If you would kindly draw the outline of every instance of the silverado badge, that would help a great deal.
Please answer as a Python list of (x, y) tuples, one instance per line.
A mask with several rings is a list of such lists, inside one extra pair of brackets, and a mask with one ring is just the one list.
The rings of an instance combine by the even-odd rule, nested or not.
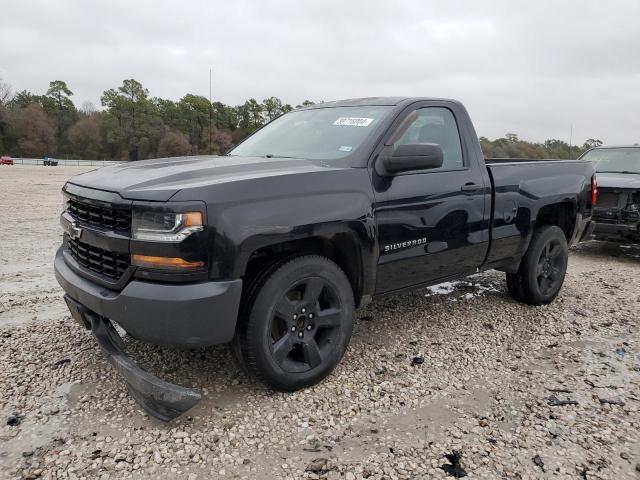
[(418, 245), (422, 245), (427, 243), (427, 239), (423, 237), (418, 239), (397, 243), (389, 244), (383, 246), (384, 252), (388, 252), (404, 248), (413, 247)]

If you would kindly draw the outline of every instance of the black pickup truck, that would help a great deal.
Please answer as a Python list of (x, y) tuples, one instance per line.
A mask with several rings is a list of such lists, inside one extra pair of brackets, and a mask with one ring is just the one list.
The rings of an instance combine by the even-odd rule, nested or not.
[(106, 167), (74, 177), (62, 189), (67, 203), (60, 219), (65, 237), (55, 259), (55, 272), (73, 317), (92, 331), (102, 349), (125, 378), (131, 394), (152, 414), (167, 421), (188, 409), (200, 399), (199, 391), (164, 382), (137, 367), (125, 354), (112, 320), (135, 339), (166, 346), (199, 347), (229, 342), (248, 371), (274, 389), (289, 392), (316, 383), (331, 372), (345, 352), (351, 336), (354, 310), (377, 296), (413, 289), (490, 269), (505, 271), (508, 289), (515, 299), (535, 306), (552, 302), (562, 286), (568, 261), (568, 247), (589, 235), (596, 196), (594, 168), (588, 161), (513, 162), (485, 160), (467, 111), (458, 101), (423, 98), (368, 98), (320, 104), (289, 113), (268, 124), (225, 155), (160, 159)]

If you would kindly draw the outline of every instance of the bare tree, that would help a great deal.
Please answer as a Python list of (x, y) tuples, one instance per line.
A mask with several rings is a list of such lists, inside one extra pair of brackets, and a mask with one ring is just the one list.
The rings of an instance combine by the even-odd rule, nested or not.
[(0, 106), (6, 106), (13, 98), (13, 92), (11, 86), (0, 78)]
[(98, 111), (95, 105), (90, 101), (84, 101), (81, 106), (80, 110), (85, 114), (89, 115), (94, 113)]

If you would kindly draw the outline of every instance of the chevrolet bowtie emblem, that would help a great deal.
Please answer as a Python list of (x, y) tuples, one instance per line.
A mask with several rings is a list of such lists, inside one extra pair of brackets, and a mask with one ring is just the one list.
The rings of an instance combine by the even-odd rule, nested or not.
[(74, 240), (80, 239), (82, 235), (83, 231), (83, 229), (77, 226), (78, 225), (74, 222), (69, 225), (68, 232), (70, 238)]

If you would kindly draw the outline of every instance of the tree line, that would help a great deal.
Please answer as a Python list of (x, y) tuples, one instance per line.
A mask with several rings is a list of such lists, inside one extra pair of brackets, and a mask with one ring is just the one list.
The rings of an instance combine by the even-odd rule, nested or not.
[(597, 139), (588, 139), (581, 145), (571, 145), (563, 140), (553, 139), (549, 139), (541, 143), (530, 142), (519, 139), (517, 134), (511, 133), (507, 133), (505, 137), (491, 140), (485, 137), (480, 137), (480, 142), (482, 150), (486, 158), (519, 158), (542, 159), (546, 158), (559, 159), (575, 159), (588, 149), (602, 145), (604, 143)]
[[(59, 158), (122, 160), (134, 160), (172, 156), (223, 153), (270, 120), (295, 108), (275, 96), (260, 101), (252, 98), (240, 105), (232, 106), (217, 101), (211, 102), (203, 95), (187, 94), (177, 101), (150, 96), (148, 89), (135, 79), (126, 79), (119, 87), (106, 90), (101, 97), (101, 110), (86, 101), (79, 109), (72, 100), (73, 92), (63, 80), (53, 80), (44, 94), (36, 94), (25, 90), (14, 92), (8, 84), (0, 80), (0, 153), (18, 157), (40, 158), (46, 155)], [(590, 139), (581, 146), (570, 146), (564, 141), (553, 139), (538, 144), (521, 140), (514, 134), (508, 134), (503, 138), (492, 140), (480, 136), (481, 147), (487, 157), (536, 158), (575, 158), (586, 149), (601, 144), (599, 140)], [(296, 108), (313, 105), (312, 101), (307, 100)]]
[[(231, 106), (212, 101), (200, 95), (188, 94), (176, 101), (150, 96), (148, 89), (135, 79), (126, 79), (119, 87), (106, 90), (101, 97), (101, 110), (86, 102), (79, 109), (72, 100), (73, 92), (63, 80), (50, 81), (48, 90), (40, 95), (24, 90), (14, 93), (6, 83), (0, 82), (0, 152), (17, 157), (40, 157), (46, 155), (61, 158), (74, 158), (120, 160), (135, 160), (168, 156), (222, 153), (267, 122), (293, 109), (292, 105), (284, 104), (278, 97), (271, 97), (259, 102), (253, 98), (238, 106)], [(310, 106), (314, 102), (306, 101), (295, 107)]]

